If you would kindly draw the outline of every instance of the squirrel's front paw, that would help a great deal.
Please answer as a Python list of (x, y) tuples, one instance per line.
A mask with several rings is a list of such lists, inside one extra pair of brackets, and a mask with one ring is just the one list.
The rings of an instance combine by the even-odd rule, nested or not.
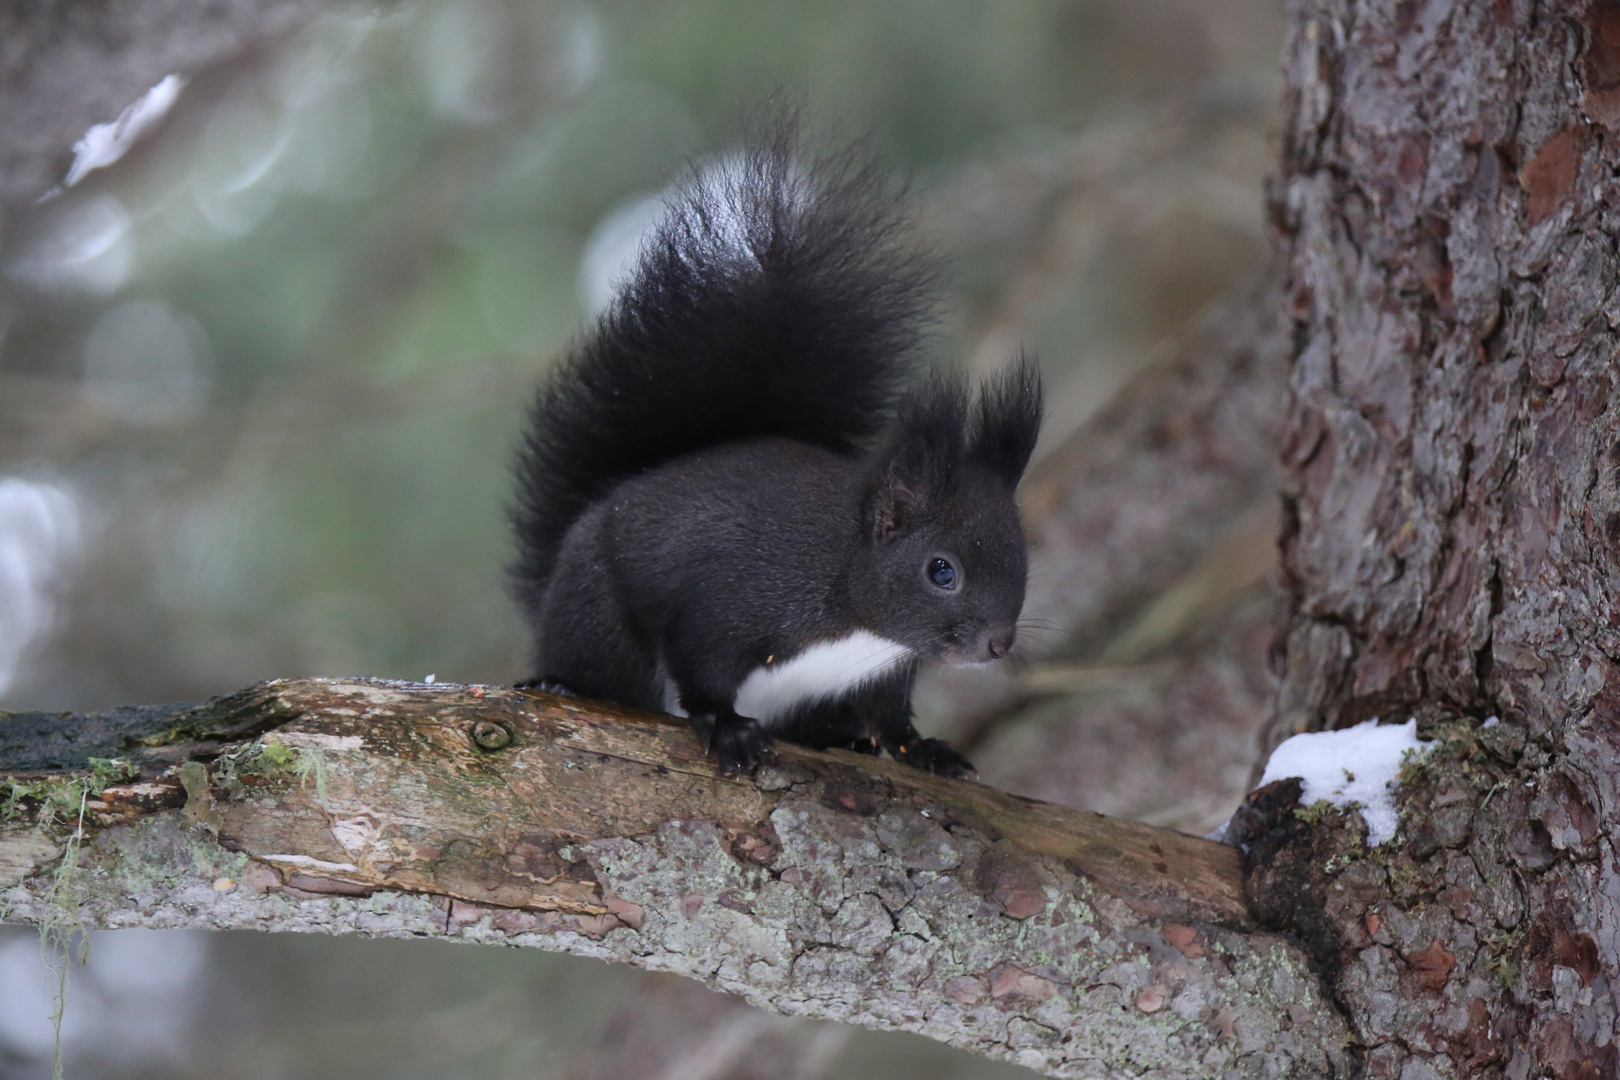
[(717, 717), (714, 725), (713, 744), (717, 753), (720, 774), (729, 776), (739, 772), (752, 772), (765, 760), (775, 741), (753, 718), (733, 715), (728, 717)]
[(954, 778), (967, 778), (976, 774), (976, 769), (966, 757), (942, 739), (926, 738), (911, 741), (896, 748), (893, 755), (896, 759), (943, 776)]

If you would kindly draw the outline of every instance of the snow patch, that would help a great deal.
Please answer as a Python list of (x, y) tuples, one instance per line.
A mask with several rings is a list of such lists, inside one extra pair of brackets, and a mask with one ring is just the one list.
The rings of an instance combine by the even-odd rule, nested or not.
[(139, 99), (128, 107), (113, 122), (92, 126), (74, 146), (75, 159), (63, 183), (63, 187), (72, 187), (91, 171), (110, 165), (118, 160), (169, 111), (187, 82), (185, 76), (170, 74), (152, 87)]
[(1415, 718), (1400, 725), (1380, 725), (1375, 718), (1348, 729), (1296, 735), (1284, 742), (1272, 753), (1260, 782), (1261, 786), (1280, 779), (1299, 778), (1302, 782), (1301, 804), (1307, 806), (1322, 799), (1340, 807), (1359, 806), (1368, 827), (1368, 843), (1374, 847), (1395, 836), (1398, 820), (1392, 790), (1406, 752), (1423, 753), (1430, 744), (1417, 740)]

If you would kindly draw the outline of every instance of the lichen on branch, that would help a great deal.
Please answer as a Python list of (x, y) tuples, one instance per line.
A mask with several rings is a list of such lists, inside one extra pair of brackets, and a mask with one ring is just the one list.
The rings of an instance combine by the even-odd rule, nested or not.
[[(1328, 1075), (1344, 1065), (1345, 1030), (1303, 954), (1283, 939), (1254, 931), (1244, 906), (1236, 851), (1181, 834), (1015, 797), (866, 756), (785, 745), (755, 777), (719, 777), (686, 728), (665, 717), (501, 688), (288, 679), (173, 716), (151, 711), (105, 732), (97, 751), (121, 750), (127, 774), (86, 799), (79, 918), (94, 926), (187, 926), (440, 937), (560, 950), (689, 976), (778, 1012), (916, 1032), (1058, 1076)], [(56, 818), (40, 813), (0, 836), (0, 884), (15, 920), (44, 918), (58, 839)], [(0, 769), (31, 752), (14, 746), (0, 753)]]

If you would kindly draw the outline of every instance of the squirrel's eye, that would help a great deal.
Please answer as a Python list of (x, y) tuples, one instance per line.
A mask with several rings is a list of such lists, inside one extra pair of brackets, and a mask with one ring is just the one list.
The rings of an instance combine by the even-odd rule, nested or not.
[(930, 581), (936, 586), (942, 589), (951, 590), (956, 587), (958, 573), (950, 562), (942, 558), (933, 558), (927, 567), (927, 574)]

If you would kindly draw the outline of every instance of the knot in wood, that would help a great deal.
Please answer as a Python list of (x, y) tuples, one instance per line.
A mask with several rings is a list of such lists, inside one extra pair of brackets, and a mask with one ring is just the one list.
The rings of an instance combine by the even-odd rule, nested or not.
[(509, 729), (496, 721), (485, 719), (476, 722), (471, 729), (471, 738), (476, 746), (486, 751), (499, 751), (509, 746), (512, 740), (512, 735)]

